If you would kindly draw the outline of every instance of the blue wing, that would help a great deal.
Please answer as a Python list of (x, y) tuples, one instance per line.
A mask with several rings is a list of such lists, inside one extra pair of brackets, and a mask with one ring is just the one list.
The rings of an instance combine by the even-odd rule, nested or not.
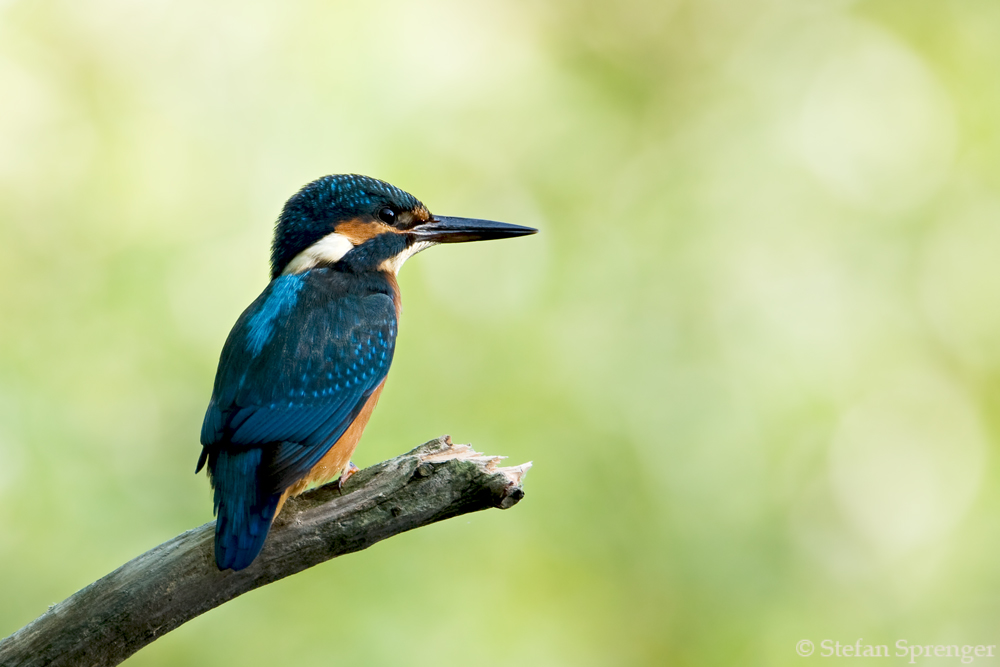
[(215, 555), (218, 568), (239, 570), (249, 566), (261, 550), (284, 489), (305, 476), (343, 434), (386, 376), (392, 360), (396, 333), (396, 311), (391, 296), (374, 284), (361, 293), (356, 280), (349, 284), (341, 273), (319, 269), (275, 279), (242, 315), (225, 343), (202, 430), (203, 450), (196, 469), (207, 463), (215, 493), (216, 528)]
[(261, 464), (266, 470), (270, 489), (279, 492), (305, 475), (345, 432), (376, 388), (384, 381), (392, 360), (396, 334), (396, 312), (391, 296), (381, 293), (358, 294), (338, 291), (325, 270), (276, 278), (240, 318), (227, 341), (221, 357), (213, 395), (204, 420), (201, 440), (207, 451), (217, 445), (231, 451), (270, 445)]

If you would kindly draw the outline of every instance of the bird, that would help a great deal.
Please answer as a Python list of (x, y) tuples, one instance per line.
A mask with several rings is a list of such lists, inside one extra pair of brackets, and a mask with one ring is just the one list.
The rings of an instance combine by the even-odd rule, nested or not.
[(237, 320), (223, 346), (210, 399), (202, 426), (196, 475), (206, 466), (214, 497), (216, 565), (220, 571), (246, 569), (260, 553), (271, 526), (286, 500), (312, 487), (338, 479), (341, 485), (357, 469), (350, 460), (381, 394), (393, 358), (402, 305), (397, 273), (408, 258), (434, 245), (516, 237), (537, 233), (538, 229), (495, 221), (434, 215), (412, 195), (384, 181), (356, 174), (327, 175), (304, 186), (285, 203), (276, 223), (270, 257), (270, 282)]

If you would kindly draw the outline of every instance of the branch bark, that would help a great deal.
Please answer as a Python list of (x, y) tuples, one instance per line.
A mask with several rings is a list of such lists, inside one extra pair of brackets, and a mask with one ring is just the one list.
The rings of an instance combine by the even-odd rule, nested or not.
[(144, 646), (187, 621), (242, 594), (344, 554), (364, 549), (388, 537), (454, 516), (495, 507), (507, 510), (525, 496), (520, 484), (531, 463), (513, 467), (497, 467), (500, 457), (482, 456), (467, 445), (454, 445), (447, 436), (429, 442), (403, 455), (358, 472), (346, 483), (341, 496), (332, 483), (289, 501), (274, 524), (260, 555), (250, 567), (239, 572), (216, 570), (213, 549), (214, 521), (192, 529), (154, 548), (50, 608), (46, 613), (0, 642), (0, 666), (117, 665)]

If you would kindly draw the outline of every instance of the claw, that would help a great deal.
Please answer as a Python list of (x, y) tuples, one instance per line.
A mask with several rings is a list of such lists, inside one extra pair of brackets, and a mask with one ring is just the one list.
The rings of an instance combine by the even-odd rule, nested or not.
[(336, 485), (338, 492), (342, 493), (343, 487), (348, 479), (360, 470), (352, 461), (349, 461), (347, 465), (342, 472), (341, 476), (338, 479)]

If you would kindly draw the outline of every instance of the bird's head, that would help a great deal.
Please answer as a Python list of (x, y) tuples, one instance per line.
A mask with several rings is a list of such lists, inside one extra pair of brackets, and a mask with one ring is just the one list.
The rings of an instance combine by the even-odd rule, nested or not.
[(415, 197), (383, 181), (361, 175), (331, 175), (319, 179), (305, 186), (286, 203), (277, 223), (271, 257), (273, 279), (283, 274), (303, 272), (317, 266), (334, 266), (357, 272), (379, 270), (396, 273), (408, 257), (438, 243), (461, 242), (505, 238), (536, 233), (533, 228), (485, 220), (435, 216)]

